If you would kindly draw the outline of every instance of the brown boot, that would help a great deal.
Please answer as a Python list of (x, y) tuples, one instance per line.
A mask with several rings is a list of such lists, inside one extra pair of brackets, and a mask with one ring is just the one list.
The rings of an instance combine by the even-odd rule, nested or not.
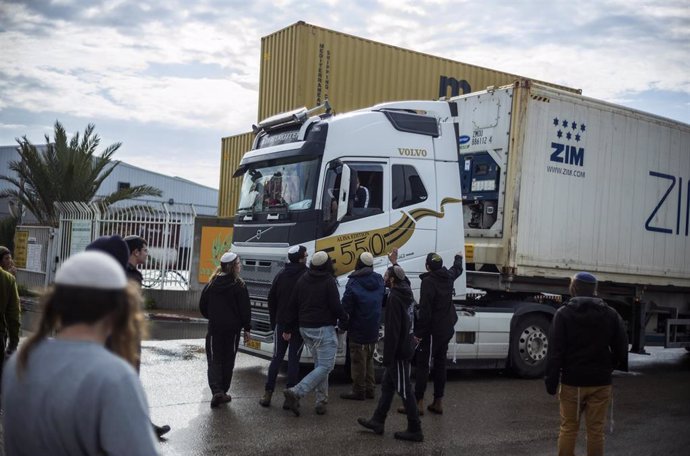
[[(424, 403), (423, 399), (419, 400), (418, 400), (417, 404), (418, 408), (418, 412), (419, 416), (423, 416), (424, 414)], [(404, 405), (400, 406), (397, 410), (398, 413), (403, 414), (407, 414), (406, 409)]]
[(266, 390), (262, 398), (261, 398), (259, 402), (261, 406), (265, 407), (269, 407), (270, 406), (273, 392), (274, 391)]
[(443, 414), (442, 399), (440, 398), (434, 398), (434, 399), (433, 403), (428, 406), (427, 408), (430, 412), (441, 415)]

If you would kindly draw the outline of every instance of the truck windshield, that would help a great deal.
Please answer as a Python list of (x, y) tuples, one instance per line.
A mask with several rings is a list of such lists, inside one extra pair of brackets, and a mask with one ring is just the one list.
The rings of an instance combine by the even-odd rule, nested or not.
[(311, 209), (314, 201), (318, 176), (320, 157), (304, 159), (307, 157), (291, 157), (287, 159), (280, 159), (253, 164), (248, 167), (244, 175), (241, 188), (238, 212), (240, 213), (269, 211), (281, 208), (292, 211)]

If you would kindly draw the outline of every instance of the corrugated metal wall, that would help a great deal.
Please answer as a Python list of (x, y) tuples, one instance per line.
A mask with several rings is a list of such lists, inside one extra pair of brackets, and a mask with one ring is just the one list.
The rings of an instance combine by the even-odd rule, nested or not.
[[(492, 85), (496, 86), (509, 84), (516, 80), (519, 76), (416, 52), (299, 22), (262, 39), (262, 54), (258, 120), (275, 114), (304, 106), (313, 107), (328, 99), (336, 112), (344, 112), (369, 106), (381, 102), (408, 99), (439, 99), (442, 77), (456, 86), (460, 93), (454, 93), (448, 88), (445, 93), (449, 96), (480, 90)], [(577, 91), (566, 87), (544, 83), (564, 90)]]
[(232, 175), (238, 167), (244, 153), (251, 149), (254, 134), (250, 132), (229, 137), (223, 138), (222, 143), (220, 174), (220, 187), (218, 203), (218, 217), (232, 217), (235, 213), (237, 207), (241, 182), (242, 178), (233, 178)]

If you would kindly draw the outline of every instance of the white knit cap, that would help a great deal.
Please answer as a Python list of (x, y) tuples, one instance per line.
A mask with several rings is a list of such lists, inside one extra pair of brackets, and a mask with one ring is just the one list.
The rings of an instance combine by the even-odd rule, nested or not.
[(373, 265), (374, 259), (373, 255), (369, 252), (363, 252), (360, 256), (360, 261), (366, 266), (371, 266)]
[(234, 262), (237, 257), (237, 254), (232, 252), (228, 251), (221, 256), (220, 262), (223, 263), (229, 263)]
[(328, 258), (329, 258), (327, 253), (323, 251), (317, 251), (313, 256), (311, 262), (312, 265), (317, 266), (321, 266), (327, 262)]
[(91, 250), (79, 253), (72, 256), (65, 261), (57, 272), (55, 278), (55, 283), (60, 285), (98, 289), (103, 290), (121, 290), (126, 288), (127, 280), (124, 270), (120, 264), (111, 256), (105, 253)]

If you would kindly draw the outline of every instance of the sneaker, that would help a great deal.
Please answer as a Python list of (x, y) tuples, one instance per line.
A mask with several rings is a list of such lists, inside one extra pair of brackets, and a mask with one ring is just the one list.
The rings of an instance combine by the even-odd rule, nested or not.
[(231, 402), (232, 399), (230, 395), (226, 393), (225, 392), (222, 396), (221, 403), (227, 403)]
[(373, 419), (357, 418), (357, 422), (362, 426), (373, 431), (378, 435), (382, 435), (384, 432), (384, 423), (377, 421)]
[(211, 408), (216, 408), (222, 403), (224, 394), (222, 393), (217, 393), (213, 395), (210, 405)]
[(326, 404), (323, 402), (318, 402), (315, 407), (315, 411), (317, 415), (325, 415), (327, 411)]
[(290, 389), (286, 389), (284, 392), (287, 408), (293, 412), (296, 416), (300, 416), (299, 409), (300, 405), (299, 403), (300, 399), (294, 391)]
[(349, 391), (351, 392), (339, 394), (342, 399), (351, 400), (356, 400), (361, 401), (365, 400), (365, 393), (360, 393), (352, 391)]

